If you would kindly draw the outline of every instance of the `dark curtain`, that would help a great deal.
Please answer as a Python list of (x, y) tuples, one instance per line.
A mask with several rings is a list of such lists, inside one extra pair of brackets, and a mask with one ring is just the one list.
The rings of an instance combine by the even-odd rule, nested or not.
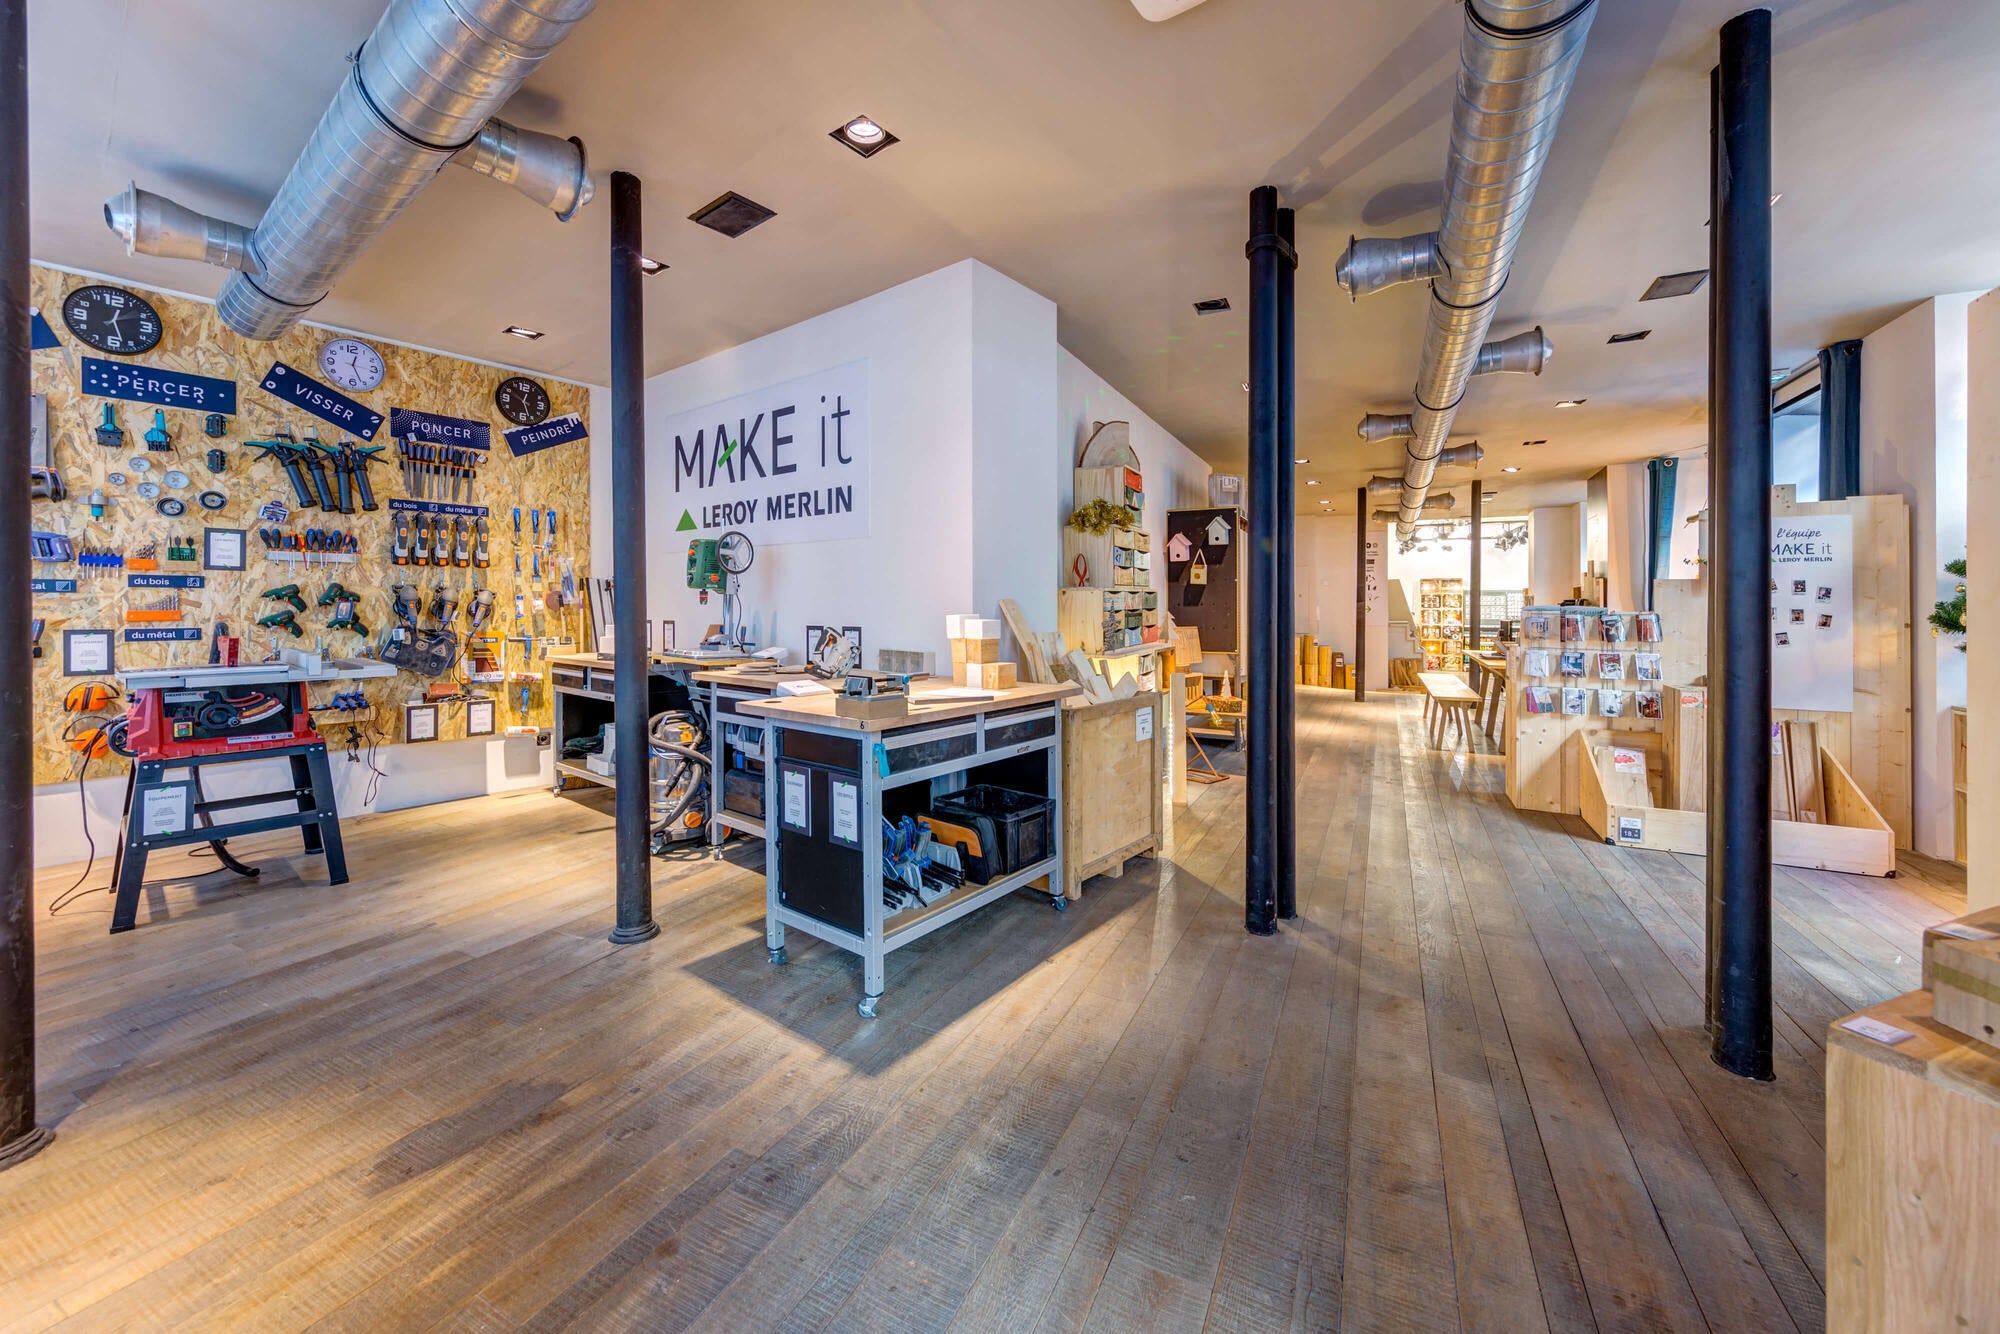
[(1670, 457), (1652, 459), (1647, 463), (1648, 509), (1647, 576), (1645, 594), (1647, 610), (1653, 610), (1653, 582), (1662, 576), (1669, 564), (1677, 477), (1677, 461)]
[(1833, 343), (1818, 352), (1821, 383), (1821, 403), (1819, 463), (1820, 483), (1819, 499), (1825, 501), (1846, 499), (1861, 493), (1860, 456), (1861, 339)]

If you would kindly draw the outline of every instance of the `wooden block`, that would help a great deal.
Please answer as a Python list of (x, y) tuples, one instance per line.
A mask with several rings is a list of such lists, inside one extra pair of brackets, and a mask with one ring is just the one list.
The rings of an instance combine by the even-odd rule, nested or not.
[(1001, 658), (1001, 644), (997, 637), (978, 639), (969, 639), (961, 641), (965, 646), (965, 657), (967, 664), (999, 662)]
[[(1916, 990), (1831, 1025), (1826, 1055), (1826, 1328), (1833, 1334), (1989, 1329), (2000, 1306), (2000, 1268), (1991, 1259), (2000, 1246), (2000, 1212), (1992, 1206), (2000, 1185), (2000, 1053), (1987, 1044), (1963, 1040), (1933, 1018), (1931, 993)], [(1854, 1018), (1888, 1025), (1895, 1042), (1881, 1042), (1844, 1026)]]
[(1317, 672), (1319, 683), (1323, 686), (1338, 686), (1345, 683), (1339, 678), (1344, 676), (1344, 656), (1325, 646), (1320, 646), (1317, 652), (1318, 661)]
[(1937, 1022), (1981, 1043), (2000, 1045), (2000, 935), (1978, 940), (1959, 939), (1948, 935), (1926, 936), (1926, 960)]
[(986, 690), (1000, 690), (1013, 689), (1017, 684), (1017, 671), (1015, 662), (973, 662), (967, 664), (967, 679), (966, 684), (974, 688)]
[(1976, 911), (1926, 928), (1923, 937), (1922, 984), (1925, 989), (1931, 989), (1931, 955), (1934, 942), (1955, 937), (1950, 934), (1956, 930), (1968, 929), (1972, 932), (1989, 931), (2000, 938), (2000, 906)]

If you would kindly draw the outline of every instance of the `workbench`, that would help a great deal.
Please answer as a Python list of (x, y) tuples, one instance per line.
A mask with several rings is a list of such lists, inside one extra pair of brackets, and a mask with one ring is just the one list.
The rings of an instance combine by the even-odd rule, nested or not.
[[(863, 994), (858, 1010), (873, 1019), (885, 987), (885, 956), (1021, 888), (1046, 880), (1055, 908), (1063, 909), (1062, 698), (1079, 693), (1074, 685), (1024, 685), (977, 700), (934, 699), (951, 688), (913, 689), (908, 715), (882, 718), (838, 717), (833, 693), (740, 701), (737, 712), (766, 719), (766, 853), (767, 945), (772, 964), (786, 963), (786, 929), (799, 930), (863, 958)], [(931, 797), (965, 786), (971, 772), (1039, 755), (1043, 762), (1013, 767), (1037, 769), (1049, 801), (1049, 855), (983, 884), (968, 881), (932, 903), (887, 917), (883, 894), (885, 801), (901, 810), (924, 807)], [(813, 874), (803, 874), (804, 852), (812, 852)]]
[[(731, 831), (759, 839), (766, 838), (764, 772), (767, 767), (767, 721), (741, 710), (744, 704), (771, 698), (781, 682), (803, 679), (797, 671), (779, 675), (770, 669), (750, 670), (736, 666), (693, 672), (690, 688), (705, 705), (708, 719), (707, 735), (710, 760), (708, 822), (709, 842), (716, 858)], [(754, 799), (741, 783), (734, 795), (728, 790), (732, 759), (744, 758), (746, 779), (757, 784)]]
[[(615, 660), (607, 655), (587, 653), (550, 656), (556, 780), (554, 791), (560, 795), (570, 779), (615, 789), (615, 776), (596, 773), (579, 761), (562, 759), (564, 744), (574, 737), (595, 734), (615, 717)], [(653, 653), (648, 655), (648, 719), (670, 709), (689, 709), (693, 697), (692, 678), (705, 668), (730, 667), (749, 660), (742, 656), (713, 656), (684, 653)]]

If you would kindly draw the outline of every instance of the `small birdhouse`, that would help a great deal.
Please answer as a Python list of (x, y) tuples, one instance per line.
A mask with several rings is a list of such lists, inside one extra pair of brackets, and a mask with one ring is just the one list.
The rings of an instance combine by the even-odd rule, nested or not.
[(1168, 560), (1172, 563), (1185, 563), (1192, 557), (1193, 545), (1189, 537), (1184, 532), (1171, 535), (1167, 550)]
[(1227, 546), (1230, 540), (1231, 526), (1226, 517), (1218, 515), (1210, 521), (1206, 528), (1206, 544), (1210, 546)]

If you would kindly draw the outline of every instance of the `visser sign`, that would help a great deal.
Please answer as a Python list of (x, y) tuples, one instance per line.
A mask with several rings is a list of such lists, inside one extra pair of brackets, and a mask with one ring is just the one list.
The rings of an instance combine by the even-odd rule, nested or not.
[(857, 361), (676, 415), (647, 430), (652, 447), (648, 466), (658, 514), (671, 517), (677, 532), (712, 536), (731, 529), (745, 532), (759, 545), (851, 539), (868, 536), (869, 441), (868, 362)]

